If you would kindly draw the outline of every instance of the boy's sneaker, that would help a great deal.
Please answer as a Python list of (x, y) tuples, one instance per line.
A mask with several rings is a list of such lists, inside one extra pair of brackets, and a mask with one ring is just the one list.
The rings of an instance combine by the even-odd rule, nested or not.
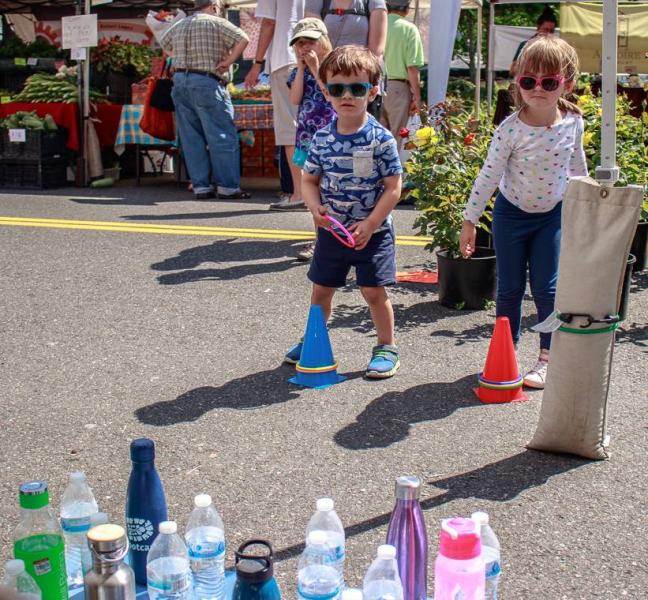
[(303, 338), (301, 338), (300, 341), (292, 346), (285, 355), (284, 360), (285, 363), (293, 364), (297, 364), (300, 359), (303, 346)]
[(290, 201), (290, 197), (288, 197), (280, 200), (280, 201), (269, 204), (269, 210), (274, 211), (306, 211), (307, 208), (303, 200)]
[(296, 257), (298, 261), (305, 262), (309, 262), (313, 258), (314, 254), (315, 246), (315, 242), (309, 242), (297, 253)]
[(536, 389), (544, 389), (547, 374), (549, 358), (549, 352), (546, 350), (542, 350), (536, 364), (524, 377), (523, 382), (525, 386)]
[(396, 372), (400, 366), (399, 353), (396, 346), (388, 345), (378, 345), (373, 348), (372, 352), (372, 356), (365, 373), (366, 377), (374, 379), (379, 379), (392, 377)]

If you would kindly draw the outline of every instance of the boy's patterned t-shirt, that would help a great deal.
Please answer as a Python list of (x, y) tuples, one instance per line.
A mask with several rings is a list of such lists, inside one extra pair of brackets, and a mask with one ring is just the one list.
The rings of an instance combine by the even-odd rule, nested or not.
[[(368, 217), (372, 211), (383, 191), (382, 178), (402, 174), (402, 169), (395, 140), (389, 131), (370, 115), (366, 124), (358, 131), (348, 135), (337, 133), (337, 119), (315, 133), (308, 157), (303, 168), (305, 172), (320, 176), (320, 194), (322, 204), (328, 207), (329, 213), (347, 227)], [(390, 228), (392, 220), (391, 214), (377, 230)]]

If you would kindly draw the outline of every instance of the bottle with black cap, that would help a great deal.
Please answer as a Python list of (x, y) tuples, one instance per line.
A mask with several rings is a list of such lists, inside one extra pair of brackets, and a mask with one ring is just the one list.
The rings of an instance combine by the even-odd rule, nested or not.
[[(273, 552), (270, 542), (263, 540), (258, 539), (248, 541), (242, 544), (235, 553), (236, 581), (231, 600), (281, 600), (281, 592), (274, 577), (273, 566)], [(245, 550), (252, 546), (263, 546), (266, 550), (262, 553), (255, 553)]]
[(85, 600), (136, 600), (136, 588), (133, 570), (123, 562), (128, 552), (128, 542), (125, 530), (121, 526), (113, 524), (103, 524), (91, 528), (87, 534), (88, 544), (92, 555), (93, 565), (92, 569), (84, 575)]
[(152, 440), (145, 438), (140, 438), (132, 441), (130, 447), (132, 469), (128, 484), (126, 504), (126, 519), (128, 539), (130, 546), (130, 563), (135, 574), (135, 579), (138, 584), (146, 586), (147, 582), (147, 575), (146, 568), (148, 552), (158, 533), (160, 523), (167, 520), (167, 506), (163, 486), (155, 466), (155, 446)]

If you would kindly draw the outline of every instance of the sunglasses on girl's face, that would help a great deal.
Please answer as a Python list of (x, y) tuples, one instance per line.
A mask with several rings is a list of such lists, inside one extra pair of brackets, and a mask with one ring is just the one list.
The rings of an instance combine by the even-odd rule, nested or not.
[(520, 88), (526, 91), (530, 91), (535, 89), (539, 84), (543, 90), (549, 92), (555, 91), (565, 80), (563, 76), (551, 76), (539, 78), (527, 75), (519, 76), (517, 81)]
[(345, 91), (349, 91), (353, 97), (362, 97), (366, 96), (369, 90), (373, 87), (371, 83), (358, 82), (348, 84), (338, 83), (327, 84), (326, 86), (329, 94), (333, 97), (342, 97)]

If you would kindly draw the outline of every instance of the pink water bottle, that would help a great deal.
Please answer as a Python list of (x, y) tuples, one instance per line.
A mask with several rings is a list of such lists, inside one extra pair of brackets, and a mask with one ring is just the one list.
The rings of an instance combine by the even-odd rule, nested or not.
[(484, 600), (485, 590), (485, 567), (481, 555), (480, 527), (472, 519), (456, 517), (451, 519), (446, 519), (442, 521), (439, 545), (439, 553), (435, 561), (435, 600)]

